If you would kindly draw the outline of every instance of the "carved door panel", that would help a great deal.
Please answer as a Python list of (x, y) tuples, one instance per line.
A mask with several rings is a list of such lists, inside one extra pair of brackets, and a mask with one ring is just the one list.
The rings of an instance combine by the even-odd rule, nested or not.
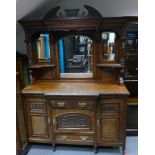
[(28, 98), (26, 99), (27, 115), (27, 128), (30, 142), (31, 141), (37, 141), (38, 139), (47, 140), (50, 138), (49, 127), (50, 129), (50, 118), (49, 120), (46, 104), (46, 100), (42, 98), (37, 98), (37, 97), (35, 98)]
[(80, 131), (78, 132), (87, 131), (93, 131), (94, 129), (94, 112), (86, 110), (62, 110), (54, 109), (52, 110), (53, 120), (53, 127), (54, 131), (62, 131), (60, 132), (69, 131)]

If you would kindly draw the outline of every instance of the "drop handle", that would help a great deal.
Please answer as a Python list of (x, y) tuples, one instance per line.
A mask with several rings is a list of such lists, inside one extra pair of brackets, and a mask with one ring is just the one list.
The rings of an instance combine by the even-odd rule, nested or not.
[(63, 102), (57, 102), (57, 104), (60, 108), (64, 107), (65, 103)]
[(61, 136), (60, 137), (61, 140), (66, 140), (68, 136), (64, 135), (63, 135)]
[(79, 102), (78, 105), (83, 108), (87, 106), (87, 103), (83, 102)]
[(80, 136), (80, 139), (83, 141), (85, 141), (89, 138), (86, 136)]

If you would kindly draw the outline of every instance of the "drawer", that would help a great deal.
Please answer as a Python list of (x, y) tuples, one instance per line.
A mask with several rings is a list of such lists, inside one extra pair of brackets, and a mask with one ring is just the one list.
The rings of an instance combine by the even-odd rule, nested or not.
[(80, 143), (78, 144), (83, 143), (89, 143), (93, 142), (94, 138), (94, 136), (92, 135), (84, 135), (70, 134), (57, 134), (55, 138), (56, 142), (63, 143), (67, 142), (65, 143), (71, 143), (71, 144), (75, 142), (76, 143)]
[(94, 103), (95, 105), (94, 101), (88, 100), (50, 100), (50, 106), (55, 109), (62, 109), (60, 108), (65, 109), (75, 108), (80, 109), (94, 109)]

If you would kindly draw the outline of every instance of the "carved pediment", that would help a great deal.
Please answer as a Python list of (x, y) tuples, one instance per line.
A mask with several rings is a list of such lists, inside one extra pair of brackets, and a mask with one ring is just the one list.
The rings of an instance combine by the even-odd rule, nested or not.
[(72, 18), (70, 17), (74, 18), (87, 17), (91, 17), (102, 18), (102, 15), (94, 8), (90, 6), (86, 5), (83, 6), (85, 7), (78, 9), (80, 8), (74, 9), (63, 9), (59, 7), (60, 6), (54, 8), (47, 12), (43, 19), (46, 20), (52, 19), (55, 18)]

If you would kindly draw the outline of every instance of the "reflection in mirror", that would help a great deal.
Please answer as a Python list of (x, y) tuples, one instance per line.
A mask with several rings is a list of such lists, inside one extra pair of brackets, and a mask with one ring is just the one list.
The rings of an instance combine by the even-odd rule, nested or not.
[(49, 34), (45, 33), (41, 33), (43, 34), (40, 34), (39, 38), (35, 40), (36, 46), (36, 48), (38, 59), (39, 62), (49, 60), (50, 58), (50, 51), (49, 38)]
[(116, 52), (115, 51), (115, 44), (116, 34), (113, 32), (103, 32), (102, 35), (102, 59), (105, 61), (115, 61)]
[(86, 36), (78, 35), (68, 35), (70, 36), (66, 36), (59, 40), (59, 50), (60, 72), (60, 76), (63, 77), (70, 77), (77, 78), (81, 76), (82, 77), (92, 77), (92, 39)]

